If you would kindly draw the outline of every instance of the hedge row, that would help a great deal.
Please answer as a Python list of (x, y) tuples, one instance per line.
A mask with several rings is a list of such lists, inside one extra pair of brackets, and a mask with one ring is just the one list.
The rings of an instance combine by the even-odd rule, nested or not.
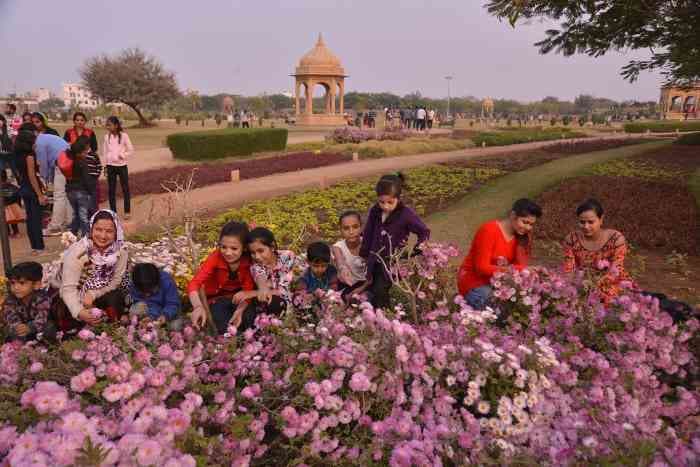
[(227, 129), (195, 132), (177, 133), (167, 136), (167, 144), (176, 159), (195, 160), (209, 160), (237, 156), (248, 156), (254, 153), (270, 151), (280, 151), (285, 149), (287, 141), (288, 133), (286, 129), (257, 128), (253, 129)]
[(696, 145), (700, 146), (700, 132), (695, 133), (691, 133), (680, 136), (676, 141), (677, 144), (686, 145)]
[(644, 133), (648, 130), (653, 133), (673, 132), (677, 130), (682, 132), (689, 131), (700, 131), (700, 121), (689, 122), (685, 121), (658, 121), (656, 122), (638, 122), (625, 124), (624, 127), (625, 132), (630, 133)]
[(572, 131), (567, 128), (559, 129), (547, 129), (543, 130), (527, 129), (520, 129), (511, 131), (495, 132), (484, 132), (474, 136), (471, 138), (477, 147), (485, 144), (487, 146), (503, 146), (540, 141), (547, 141), (560, 139), (581, 138), (587, 136), (583, 133)]

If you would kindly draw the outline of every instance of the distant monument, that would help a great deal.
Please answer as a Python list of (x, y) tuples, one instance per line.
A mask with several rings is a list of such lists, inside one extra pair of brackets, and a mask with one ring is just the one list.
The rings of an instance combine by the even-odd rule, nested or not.
[[(326, 46), (320, 33), (316, 45), (300, 59), (294, 75), (296, 81), (295, 86), (296, 121), (297, 125), (323, 125), (336, 126), (345, 124), (344, 111), (344, 80), (347, 76), (339, 60)], [(322, 85), (325, 90), (325, 108), (323, 113), (313, 114), (313, 90), (316, 85)], [(301, 91), (304, 87), (305, 105), (303, 114), (301, 107)], [(336, 109), (336, 97), (339, 97), (339, 105)]]
[(665, 86), (661, 88), (660, 105), (662, 118), (673, 120), (696, 119), (700, 118), (700, 83), (696, 83), (695, 85), (689, 88), (685, 88), (669, 86)]
[(493, 117), (494, 107), (494, 102), (490, 97), (486, 97), (482, 102), (482, 106), (481, 111), (482, 118), (489, 118)]

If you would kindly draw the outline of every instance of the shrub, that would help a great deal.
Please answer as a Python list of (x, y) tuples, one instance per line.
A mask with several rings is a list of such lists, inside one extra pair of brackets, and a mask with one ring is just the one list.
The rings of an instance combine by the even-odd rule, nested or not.
[(286, 129), (272, 129), (226, 129), (172, 134), (167, 137), (167, 144), (175, 158), (189, 160), (207, 160), (223, 158), (234, 156), (248, 156), (256, 152), (275, 151), (285, 150), (288, 134)]
[(321, 294), (317, 325), (302, 325), (291, 312), (284, 321), (264, 314), (257, 318), (258, 331), (247, 331), (240, 339), (206, 337), (188, 326), (181, 332), (168, 332), (162, 324), (133, 316), (128, 325), (83, 329), (76, 339), (64, 341), (46, 351), (39, 345), (6, 344), (0, 348), (0, 455), (7, 465), (253, 465), (409, 466), (414, 465), (697, 465), (700, 454), (697, 439), (698, 391), (684, 386), (698, 366), (692, 347), (699, 326), (696, 318), (677, 324), (650, 298), (629, 292), (608, 306), (603, 306), (585, 281), (538, 268), (498, 273), (494, 282), (495, 309), (473, 310), (451, 292), (449, 275), (440, 274), (457, 252), (453, 247), (427, 243), (414, 265), (396, 271), (421, 291), (417, 298), (420, 322), (411, 321), (400, 307), (380, 311), (367, 303), (345, 307), (336, 292)]
[(547, 141), (561, 139), (576, 138), (587, 137), (583, 133), (571, 131), (569, 128), (554, 128), (545, 130), (517, 129), (512, 131), (496, 132), (483, 132), (473, 137), (472, 140), (477, 146), (482, 146), (485, 142), (487, 146), (502, 146), (539, 141)]
[(680, 136), (675, 142), (676, 144), (687, 145), (700, 145), (700, 132), (696, 133), (692, 133)]
[(628, 123), (623, 126), (626, 133), (644, 133), (648, 130), (653, 133), (673, 132), (677, 130), (681, 132), (692, 131), (700, 131), (700, 121), (689, 122), (685, 121), (659, 121), (655, 122), (642, 122)]

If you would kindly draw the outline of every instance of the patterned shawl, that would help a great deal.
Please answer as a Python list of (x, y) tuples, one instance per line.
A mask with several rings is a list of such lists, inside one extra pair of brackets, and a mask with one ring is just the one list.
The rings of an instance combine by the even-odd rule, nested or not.
[(116, 228), (116, 240), (103, 251), (101, 251), (94, 245), (90, 235), (83, 237), (80, 241), (88, 255), (89, 260), (92, 266), (91, 272), (83, 284), (82, 291), (99, 289), (110, 283), (115, 273), (117, 263), (119, 259), (120, 252), (124, 244), (124, 235), (123, 228), (116, 213), (107, 209), (99, 209), (92, 217), (90, 221), (90, 231), (91, 233), (95, 221), (95, 217), (99, 214), (105, 212), (111, 216)]

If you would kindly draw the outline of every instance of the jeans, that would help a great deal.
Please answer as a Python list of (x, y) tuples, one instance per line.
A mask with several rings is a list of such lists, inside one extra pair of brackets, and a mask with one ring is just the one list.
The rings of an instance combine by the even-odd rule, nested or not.
[(23, 203), (25, 208), (27, 233), (32, 250), (44, 250), (45, 247), (43, 239), (42, 226), (42, 209), (39, 203), (37, 195), (32, 192), (31, 194), (22, 196)]
[(108, 165), (107, 168), (108, 194), (110, 209), (116, 213), (117, 212), (116, 199), (116, 186), (117, 176), (119, 179), (124, 201), (124, 214), (130, 214), (130, 196), (128, 176), (128, 166), (116, 166)]
[(94, 196), (87, 192), (82, 190), (72, 190), (67, 193), (73, 212), (73, 219), (70, 226), (70, 229), (73, 234), (77, 236), (81, 235), (84, 236), (88, 235), (89, 231), (89, 225), (90, 219), (94, 211)]
[(73, 217), (72, 208), (68, 200), (66, 192), (66, 179), (65, 177), (58, 167), (56, 167), (54, 177), (53, 205), (52, 212), (51, 221), (48, 227), (51, 230), (63, 230), (72, 223)]
[(493, 292), (492, 287), (488, 286), (480, 286), (472, 289), (465, 294), (465, 300), (467, 304), (471, 307), (476, 310), (483, 310), (488, 305), (491, 298)]

